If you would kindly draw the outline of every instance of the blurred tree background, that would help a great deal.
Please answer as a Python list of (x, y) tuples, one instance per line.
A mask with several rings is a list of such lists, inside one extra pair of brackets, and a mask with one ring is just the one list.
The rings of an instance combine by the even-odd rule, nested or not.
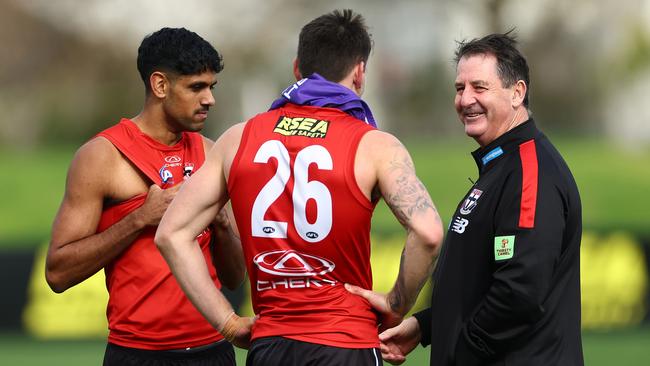
[(0, 43), (3, 49), (0, 60), (0, 144), (7, 149), (33, 149), (47, 145), (82, 142), (122, 117), (138, 114), (143, 98), (143, 88), (135, 66), (137, 47), (143, 36), (163, 26), (184, 26), (207, 38), (224, 56), (226, 66), (216, 92), (217, 104), (210, 117), (207, 134), (214, 136), (233, 123), (244, 120), (266, 107), (292, 79), (291, 68), (300, 27), (311, 18), (335, 8), (351, 7), (365, 14), (376, 44), (370, 60), (366, 98), (373, 108), (382, 128), (407, 139), (413, 136), (439, 138), (458, 135), (459, 130), (452, 106), (454, 69), (452, 61), (456, 41), (478, 37), (489, 32), (503, 32), (514, 28), (531, 66), (531, 108), (541, 126), (552, 133), (604, 136), (622, 142), (622, 146), (647, 146), (650, 139), (650, 111), (642, 107), (644, 86), (650, 77), (650, 2), (642, 0), (624, 0), (625, 4), (603, 0), (549, 1), (521, 0), (400, 1), (376, 0), (337, 1), (329, 2), (288, 0), (198, 1), (58, 0), (0, 0)]

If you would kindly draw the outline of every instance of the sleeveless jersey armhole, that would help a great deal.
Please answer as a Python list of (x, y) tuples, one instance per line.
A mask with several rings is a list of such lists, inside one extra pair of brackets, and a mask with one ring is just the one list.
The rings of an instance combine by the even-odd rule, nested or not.
[[(359, 186), (356, 179), (355, 172), (355, 161), (361, 138), (368, 132), (372, 131), (372, 129), (358, 129), (354, 134), (350, 142), (350, 146), (348, 157), (346, 164), (345, 175), (346, 182), (352, 194), (363, 207), (369, 210), (373, 210), (377, 202), (373, 202), (367, 197), (365, 195)], [(363, 156), (358, 158), (363, 159)]]
[(247, 121), (243, 131), (241, 137), (237, 151), (234, 157), (230, 168), (228, 173), (227, 182), (227, 187), (229, 195), (235, 187), (235, 184), (237, 180), (237, 174), (238, 168), (241, 158), (244, 153), (246, 146), (246, 142), (250, 133), (253, 120), (253, 119)]
[(139, 171), (145, 175), (156, 185), (160, 186), (160, 179), (159, 175), (155, 174), (149, 169), (147, 167), (145, 163), (134, 156), (128, 152), (128, 147), (126, 146), (108, 131), (103, 131), (96, 135), (97, 136), (106, 138), (125, 158), (137, 167)]

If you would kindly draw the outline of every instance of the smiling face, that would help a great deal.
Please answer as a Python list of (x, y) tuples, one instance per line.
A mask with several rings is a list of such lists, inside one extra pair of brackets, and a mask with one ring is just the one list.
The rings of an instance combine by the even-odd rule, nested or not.
[[(485, 146), (521, 122), (520, 117), (522, 107), (527, 118), (527, 114), (522, 104), (523, 99), (520, 95), (521, 82), (516, 83), (511, 87), (504, 87), (497, 71), (497, 58), (491, 54), (474, 54), (460, 58), (457, 67), (457, 76), (455, 82), (456, 93), (455, 98), (455, 107), (460, 120), (463, 124), (467, 135), (475, 139), (481, 146)], [(525, 92), (525, 82), (523, 86)]]
[(212, 91), (217, 82), (217, 74), (211, 71), (207, 71), (200, 74), (194, 75), (182, 75), (170, 77), (169, 84), (170, 88), (163, 101), (163, 109), (169, 125), (176, 132), (187, 131), (196, 132), (202, 129), (208, 116), (208, 111), (210, 107), (214, 106), (215, 102)]

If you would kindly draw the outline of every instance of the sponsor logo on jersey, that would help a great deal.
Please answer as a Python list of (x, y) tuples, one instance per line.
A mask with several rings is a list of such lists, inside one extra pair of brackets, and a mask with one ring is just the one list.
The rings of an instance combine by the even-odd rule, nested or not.
[(464, 233), (465, 230), (467, 225), (469, 224), (469, 220), (462, 218), (457, 216), (453, 222), (451, 227), (452, 231), (453, 231), (460, 234)]
[(467, 215), (468, 214), (476, 207), (478, 199), (479, 199), (483, 192), (482, 191), (477, 189), (473, 189), (472, 191), (463, 203), (460, 209), (460, 213), (463, 215)]
[(334, 271), (335, 264), (327, 259), (303, 253), (296, 252), (295, 250), (279, 250), (260, 253), (254, 257), (253, 261), (259, 269), (267, 273), (282, 276), (315, 276)]
[(171, 155), (163, 157), (164, 162), (163, 167), (163, 169), (169, 168), (173, 168), (178, 167), (182, 165), (182, 158), (177, 155)]
[(498, 236), (494, 238), (494, 251), (495, 261), (503, 260), (512, 258), (514, 252), (515, 236)]
[(281, 116), (275, 126), (273, 132), (286, 136), (303, 136), (311, 138), (325, 138), (330, 122), (325, 120), (318, 120), (313, 118)]
[(256, 288), (258, 292), (281, 288), (292, 289), (317, 288), (336, 285), (337, 281), (320, 277), (334, 270), (335, 264), (330, 260), (316, 256), (298, 252), (294, 250), (279, 250), (260, 253), (254, 257), (253, 261), (260, 270), (264, 272), (276, 276), (280, 277), (272, 280), (257, 280)]
[(178, 163), (182, 160), (181, 159), (180, 157), (176, 155), (171, 155), (173, 156), (166, 156), (164, 159), (165, 162), (169, 164)]
[(290, 278), (286, 277), (284, 278), (280, 278), (276, 280), (257, 280), (256, 288), (258, 292), (260, 292), (282, 288), (287, 289), (321, 288), (327, 286), (331, 287), (336, 285), (337, 281), (323, 278), (303, 277)]
[(486, 165), (487, 163), (503, 154), (503, 149), (499, 146), (490, 151), (490, 152), (483, 157), (482, 160), (483, 165)]

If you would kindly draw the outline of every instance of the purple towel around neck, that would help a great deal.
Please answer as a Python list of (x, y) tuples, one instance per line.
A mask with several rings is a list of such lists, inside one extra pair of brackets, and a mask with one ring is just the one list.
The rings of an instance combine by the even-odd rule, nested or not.
[(311, 106), (337, 108), (349, 114), (358, 119), (367, 123), (376, 128), (377, 126), (369, 106), (355, 93), (346, 87), (337, 83), (330, 82), (315, 72), (307, 78), (302, 79), (285, 89), (280, 97), (273, 102), (269, 110), (273, 110), (281, 107), (288, 103)]

